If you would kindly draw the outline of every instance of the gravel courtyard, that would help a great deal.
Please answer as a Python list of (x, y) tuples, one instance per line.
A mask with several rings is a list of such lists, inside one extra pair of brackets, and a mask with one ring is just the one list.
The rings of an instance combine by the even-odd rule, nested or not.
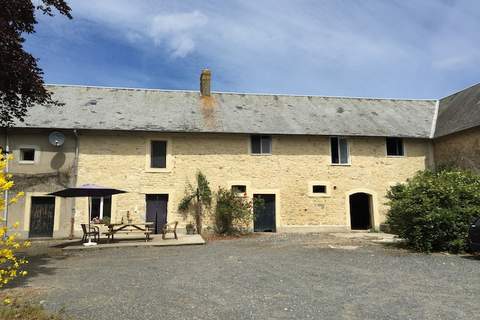
[(439, 254), (423, 255), (354, 239), (336, 239), (325, 234), (295, 235), (265, 235), (235, 240), (215, 241), (202, 246), (151, 248), (130, 248), (97, 250), (53, 257), (40, 254), (32, 258), (31, 275), (22, 285), (40, 290), (43, 304), (50, 310), (65, 309), (66, 313), (80, 319), (320, 319), (472, 319), (480, 317), (480, 258)]

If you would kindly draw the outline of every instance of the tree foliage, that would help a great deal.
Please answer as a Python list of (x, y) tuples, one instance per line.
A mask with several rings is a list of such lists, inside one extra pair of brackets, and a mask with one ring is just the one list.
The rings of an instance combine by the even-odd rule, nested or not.
[(23, 45), (25, 41), (24, 34), (34, 34), (37, 20), (35, 15), (37, 11), (52, 17), (54, 8), (62, 15), (72, 19), (70, 8), (64, 0), (40, 0), (36, 6), (29, 0), (0, 0), (0, 117), (0, 126), (12, 125), (16, 118), (22, 122), (29, 108), (35, 104), (59, 105), (60, 103), (52, 98), (51, 93), (44, 87), (43, 73), (35, 58), (24, 49)]
[[(21, 266), (27, 262), (27, 260), (19, 256), (16, 253), (19, 249), (24, 248), (29, 246), (29, 242), (19, 242), (17, 239), (18, 235), (9, 231), (5, 223), (0, 219), (1, 226), (0, 229), (0, 287), (2, 287), (18, 276), (21, 275), (26, 275), (26, 271), (21, 271)], [(0, 189), (4, 192), (12, 188), (14, 184), (11, 175), (7, 175), (3, 172), (9, 159), (0, 151)], [(9, 199), (9, 203), (5, 203), (4, 197), (0, 197), (0, 211), (3, 211), (6, 205), (17, 202), (19, 198), (23, 196), (23, 192), (20, 192), (13, 197)], [(18, 223), (14, 223), (14, 228), (18, 227)]]
[(253, 202), (248, 200), (246, 197), (242, 197), (231, 190), (220, 187), (216, 193), (216, 204), (214, 214), (215, 232), (221, 234), (233, 234), (242, 232), (248, 228), (252, 221), (253, 215)]
[(189, 183), (186, 188), (184, 197), (182, 199), (179, 204), (178, 209), (181, 213), (183, 213), (187, 216), (190, 212), (194, 217), (198, 233), (201, 234), (202, 230), (202, 222), (205, 210), (206, 209), (210, 208), (212, 200), (212, 192), (209, 186), (209, 183), (206, 177), (202, 172), (198, 171), (196, 175), (196, 185), (194, 186)]
[(418, 173), (404, 184), (399, 184), (392, 187), (387, 194), (388, 202), (390, 209), (387, 215), (387, 222), (390, 226), (392, 231), (407, 240), (408, 244), (415, 250), (424, 252), (439, 251), (449, 251), (456, 252), (465, 250), (467, 246), (468, 230), (472, 219), (480, 214), (480, 176), (465, 170), (443, 168), (436, 171), (427, 170)]

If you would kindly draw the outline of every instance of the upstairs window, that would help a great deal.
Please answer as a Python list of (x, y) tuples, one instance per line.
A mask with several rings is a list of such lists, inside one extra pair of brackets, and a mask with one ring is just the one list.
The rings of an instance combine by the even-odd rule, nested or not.
[(387, 156), (404, 156), (404, 150), (403, 139), (401, 138), (391, 138), (387, 137), (386, 140)]
[(151, 168), (166, 168), (167, 161), (167, 141), (151, 141), (150, 158), (151, 156), (150, 163)]
[(33, 148), (20, 148), (20, 161), (25, 162), (34, 162), (35, 160), (35, 149)]
[(349, 152), (348, 143), (346, 138), (338, 137), (332, 137), (330, 138), (331, 144), (331, 163), (334, 164), (349, 164)]
[(271, 147), (272, 141), (271, 136), (267, 135), (252, 135), (251, 138), (251, 153), (254, 154), (271, 154)]

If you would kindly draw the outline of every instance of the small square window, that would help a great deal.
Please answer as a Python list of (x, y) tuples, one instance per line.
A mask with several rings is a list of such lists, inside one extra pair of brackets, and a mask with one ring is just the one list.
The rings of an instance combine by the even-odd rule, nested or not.
[(272, 141), (271, 136), (267, 135), (252, 135), (251, 138), (251, 153), (254, 154), (271, 154), (271, 147)]
[(233, 190), (231, 191), (237, 194), (245, 194), (246, 192), (246, 186), (244, 185), (232, 185), (231, 189)]
[(35, 149), (33, 148), (20, 148), (20, 161), (34, 162), (35, 160)]
[(401, 138), (391, 138), (387, 137), (386, 140), (387, 155), (390, 156), (404, 156), (404, 150), (403, 139)]
[(327, 189), (326, 185), (313, 185), (312, 188), (312, 193), (317, 194), (325, 194), (327, 193)]

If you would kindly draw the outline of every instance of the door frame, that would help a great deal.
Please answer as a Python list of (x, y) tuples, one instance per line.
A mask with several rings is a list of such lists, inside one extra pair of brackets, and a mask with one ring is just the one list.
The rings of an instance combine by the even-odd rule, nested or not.
[[(260, 194), (275, 195), (275, 229), (277, 233), (282, 226), (281, 217), (280, 197), (280, 193), (279, 189), (250, 189), (250, 191), (249, 192), (247, 188), (247, 194), (249, 198), (253, 200), (253, 195), (256, 194)], [(252, 217), (252, 222), (251, 229), (252, 233), (254, 229), (254, 221)]]
[(370, 212), (371, 224), (372, 228), (378, 230), (380, 226), (380, 219), (378, 209), (378, 197), (376, 192), (372, 190), (363, 188), (359, 188), (357, 189), (353, 189), (345, 193), (345, 200), (346, 224), (351, 231), (350, 203), (350, 196), (357, 193), (364, 193), (370, 195)]
[[(31, 213), (32, 197), (44, 197), (42, 196), (50, 197), (54, 196), (48, 196), (48, 192), (26, 192), (25, 195), (24, 218), (23, 216), (23, 231), (27, 232), (27, 235), (30, 230), (30, 217)], [(54, 224), (53, 231), (59, 231), (60, 223), (61, 206), (63, 201), (61, 197), (55, 197)], [(12, 221), (11, 219), (8, 220)]]
[(173, 214), (177, 211), (175, 211), (174, 203), (176, 199), (174, 197), (175, 193), (174, 190), (170, 189), (154, 188), (141, 188), (140, 193), (143, 197), (143, 210), (143, 216), (141, 216), (145, 222), (146, 220), (146, 195), (149, 194), (161, 194), (168, 195), (167, 210), (167, 221), (173, 221), (178, 220), (178, 217)]
[[(169, 202), (171, 202), (171, 200), (168, 194), (164, 193), (154, 194), (149, 193), (145, 194), (145, 222), (147, 222), (147, 215), (148, 203), (148, 199), (147, 201), (148, 196), (166, 196), (166, 204), (165, 223), (168, 224), (169, 222)], [(157, 229), (157, 225), (155, 223), (154, 226), (153, 230), (155, 231), (154, 234), (161, 234), (161, 229)], [(155, 219), (157, 222), (157, 217)]]
[[(55, 232), (58, 232), (60, 227), (60, 218), (62, 201), (61, 197), (48, 196), (48, 192), (25, 192), (25, 198), (23, 230), (26, 234), (28, 236), (30, 229), (31, 212), (32, 202), (32, 197), (48, 197), (55, 198), (54, 218), (53, 233), (52, 237), (55, 237)], [(8, 219), (11, 221), (13, 219)]]

